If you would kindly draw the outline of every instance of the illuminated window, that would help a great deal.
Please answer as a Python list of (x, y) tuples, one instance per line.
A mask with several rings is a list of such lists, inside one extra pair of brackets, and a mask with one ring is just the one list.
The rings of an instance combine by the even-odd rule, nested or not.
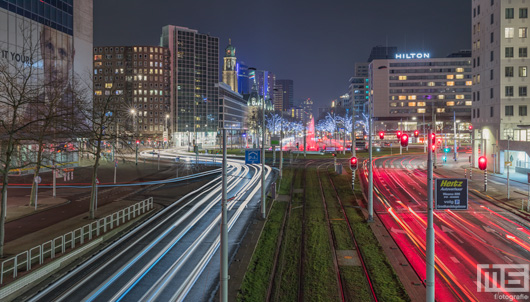
[(446, 106), (454, 106), (455, 104), (455, 102), (453, 101), (448, 101), (447, 103), (446, 101)]
[(464, 68), (459, 67), (461, 68), (456, 68), (456, 72), (460, 73), (464, 72)]
[(105, 88), (112, 88), (112, 85), (114, 84), (110, 83), (105, 83)]
[(424, 102), (418, 102), (417, 105), (420, 106), (426, 106), (426, 103)]
[(527, 77), (527, 66), (520, 66), (519, 69), (519, 77)]
[(416, 100), (416, 95), (409, 95), (408, 98), (408, 100)]
[(444, 95), (438, 95), (438, 97), (437, 95), (438, 99), (442, 100), (446, 98), (445, 97)]
[(449, 79), (454, 79), (454, 75), (447, 75), (446, 78)]
[(416, 106), (416, 102), (408, 102), (408, 106), (411, 107), (415, 107)]
[(527, 36), (527, 27), (520, 27), (519, 30), (519, 38), (526, 38)]
[(514, 28), (512, 27), (506, 27), (505, 30), (505, 38), (513, 38), (514, 36)]
[(479, 73), (477, 76), (477, 83), (481, 83), (480, 82), (481, 77)]
[(456, 95), (456, 99), (464, 99), (464, 95)]
[(102, 91), (100, 90), (96, 90), (95, 93), (95, 95), (102, 95)]
[(390, 107), (397, 107), (397, 103), (393, 102), (395, 103), (390, 103)]
[(417, 112), (420, 113), (425, 113), (426, 111), (426, 109), (424, 108), (419, 108)]
[(447, 86), (454, 86), (455, 82), (454, 84), (454, 81), (448, 81), (447, 84)]
[(437, 113), (444, 113), (445, 112), (445, 108), (437, 108), (436, 112), (437, 110)]
[(429, 82), (428, 81), (427, 86), (432, 86), (430, 87), (435, 86), (435, 83), (433, 82)]
[(472, 106), (472, 101), (465, 101), (465, 105), (468, 106)]
[(406, 100), (406, 96), (402, 95), (400, 95), (399, 98), (399, 100)]
[(457, 74), (456, 77), (456, 79), (464, 79), (464, 75), (462, 74)]
[(102, 55), (95, 55), (94, 58), (94, 60), (101, 60), (102, 59)]
[(407, 80), (407, 76), (399, 76), (399, 80)]

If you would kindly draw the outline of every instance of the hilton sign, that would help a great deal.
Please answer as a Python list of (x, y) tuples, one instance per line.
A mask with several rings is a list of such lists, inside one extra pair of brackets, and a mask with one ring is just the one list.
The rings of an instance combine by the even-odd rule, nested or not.
[(397, 53), (399, 54), (395, 54), (395, 59), (423, 59), (430, 58), (430, 53)]

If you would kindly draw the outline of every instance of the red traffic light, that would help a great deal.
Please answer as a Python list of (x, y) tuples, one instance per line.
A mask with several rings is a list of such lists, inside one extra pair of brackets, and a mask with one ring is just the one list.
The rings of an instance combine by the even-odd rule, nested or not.
[(351, 157), (350, 162), (350, 166), (352, 170), (356, 170), (357, 169), (358, 161), (356, 157)]
[(414, 137), (418, 138), (417, 137), (419, 136), (419, 132), (420, 131), (416, 130), (414, 132)]
[(407, 147), (408, 145), (409, 136), (407, 134), (403, 134), (401, 137), (401, 146), (403, 147)]
[(433, 145), (437, 144), (436, 143), (436, 137), (435, 133), (431, 133), (432, 146)]
[(435, 152), (436, 150), (436, 145), (433, 144), (431, 147), (432, 150), (430, 151)]
[(136, 141), (137, 146), (140, 142), (139, 140), (136, 140)]
[(486, 170), (487, 166), (487, 158), (484, 156), (480, 156), (478, 160), (478, 165), (480, 170)]
[(385, 135), (384, 131), (380, 131), (379, 134), (380, 139), (384, 139), (384, 133)]
[(401, 131), (397, 131), (397, 133), (396, 134), (398, 139), (400, 139), (402, 135), (402, 132)]
[(469, 130), (472, 130), (473, 128), (473, 126), (471, 125), (469, 125)]

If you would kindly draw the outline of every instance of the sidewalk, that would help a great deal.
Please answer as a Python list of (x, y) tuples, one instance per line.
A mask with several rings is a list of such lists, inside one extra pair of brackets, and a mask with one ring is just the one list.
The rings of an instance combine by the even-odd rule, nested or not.
[[(88, 214), (91, 188), (68, 188), (57, 186), (56, 197), (52, 197), (52, 189), (39, 188), (38, 197), (38, 209), (29, 206), (31, 188), (9, 188), (7, 195), (7, 221), (5, 225), (5, 236), (4, 259), (79, 227), (89, 223)], [(137, 167), (133, 161), (124, 162), (120, 159), (117, 170), (117, 183), (160, 180), (175, 177), (177, 165), (173, 162), (167, 161), (160, 161), (160, 171), (157, 161), (139, 161)], [(138, 194), (147, 186), (125, 186), (121, 187), (102, 188), (98, 189), (98, 199), (96, 216), (100, 218), (122, 209), (146, 198), (143, 194)], [(57, 178), (57, 184), (71, 184), (90, 183), (92, 175), (91, 161), (85, 159), (80, 167), (74, 168), (74, 180), (65, 182), (62, 178)], [(114, 184), (114, 164), (109, 162), (102, 162), (98, 170), (98, 177), (101, 184)], [(9, 183), (30, 184), (33, 178), (32, 174), (27, 176), (11, 177)], [(52, 184), (52, 172), (45, 172), (40, 174), (42, 178), (42, 184)], [(179, 164), (179, 176), (195, 173), (191, 168), (186, 169), (184, 164)]]

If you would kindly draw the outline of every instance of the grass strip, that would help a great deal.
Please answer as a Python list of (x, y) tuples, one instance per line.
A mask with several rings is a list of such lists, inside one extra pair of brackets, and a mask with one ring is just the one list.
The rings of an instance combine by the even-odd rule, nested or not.
[[(369, 226), (365, 221), (363, 214), (360, 209), (356, 208), (346, 207), (346, 212), (351, 224), (359, 246), (362, 252), (373, 283), (374, 289), (379, 300), (395, 302), (402, 301), (411, 301), (393, 268), (389, 262), (383, 250)], [(341, 198), (345, 204), (353, 205), (357, 205), (351, 192), (351, 176), (345, 175), (334, 175), (332, 177)], [(356, 183), (355, 189), (357, 196), (362, 196), (362, 192), (358, 183)]]

